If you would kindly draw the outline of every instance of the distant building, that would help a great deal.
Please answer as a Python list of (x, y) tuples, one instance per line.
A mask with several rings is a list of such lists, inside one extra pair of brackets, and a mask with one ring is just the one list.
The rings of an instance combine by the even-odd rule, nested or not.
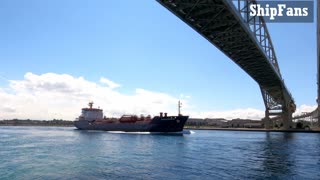
[(206, 125), (210, 126), (223, 127), (224, 125), (227, 121), (226, 119), (220, 118), (215, 118), (209, 119), (211, 118), (207, 118), (203, 120), (208, 124)]
[(228, 127), (233, 128), (262, 128), (263, 126), (262, 121), (258, 120), (242, 119), (233, 119), (227, 122), (228, 126)]
[(221, 118), (208, 118), (204, 119), (198, 118), (189, 118), (186, 124), (186, 125), (191, 126), (208, 126), (226, 128), (263, 128), (263, 124), (262, 121), (258, 120), (242, 119), (236, 119), (228, 120)]
[(228, 121), (222, 118), (208, 118), (204, 119), (198, 118), (189, 118), (186, 124), (186, 125), (193, 126), (210, 126), (221, 127), (226, 123), (224, 122)]
[(262, 122), (252, 122), (250, 123), (245, 123), (244, 126), (246, 128), (263, 128), (263, 126)]
[(189, 118), (186, 123), (186, 125), (193, 126), (203, 126), (207, 124), (205, 122), (204, 119), (198, 118)]

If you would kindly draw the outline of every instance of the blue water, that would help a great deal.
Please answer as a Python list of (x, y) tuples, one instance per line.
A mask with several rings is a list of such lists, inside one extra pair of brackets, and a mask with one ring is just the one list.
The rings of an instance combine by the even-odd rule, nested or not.
[(49, 127), (0, 127), (0, 179), (135, 179), (268, 179), (320, 179), (320, 134), (294, 133), (238, 132), (234, 131), (203, 131), (193, 130), (193, 133), (180, 136), (137, 134), (111, 133), (95, 131), (80, 131), (73, 128)]

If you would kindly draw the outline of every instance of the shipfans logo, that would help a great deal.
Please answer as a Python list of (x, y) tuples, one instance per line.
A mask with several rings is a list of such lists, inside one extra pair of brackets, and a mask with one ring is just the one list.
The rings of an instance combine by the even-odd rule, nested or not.
[(248, 14), (249, 12), (250, 17), (264, 17), (265, 21), (268, 22), (313, 22), (314, 16), (314, 2), (312, 1), (258, 1), (246, 0), (246, 3), (248, 3), (249, 10)]

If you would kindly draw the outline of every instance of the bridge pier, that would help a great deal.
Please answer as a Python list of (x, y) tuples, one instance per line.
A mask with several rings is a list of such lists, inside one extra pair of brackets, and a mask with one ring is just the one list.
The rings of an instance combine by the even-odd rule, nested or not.
[(316, 117), (317, 120), (317, 124), (319, 129), (320, 127), (320, 107), (319, 104), (316, 110), (317, 112), (317, 119)]
[[(290, 109), (284, 108), (281, 110), (271, 110), (268, 108), (266, 108), (265, 113), (265, 118), (262, 119), (265, 129), (272, 129), (275, 127), (279, 127), (282, 129), (287, 130), (293, 128), (292, 119), (292, 111), (291, 113)], [(281, 124), (279, 124), (280, 122)], [(282, 124), (282, 126), (280, 125)]]
[(269, 112), (268, 108), (265, 112), (265, 119), (264, 117), (263, 122), (265, 129), (271, 129), (271, 124), (274, 124), (270, 122), (272, 121), (271, 120), (269, 116)]
[(283, 109), (282, 116), (282, 118), (283, 128), (287, 130), (287, 129), (291, 129), (292, 127), (292, 112), (289, 111), (285, 109)]

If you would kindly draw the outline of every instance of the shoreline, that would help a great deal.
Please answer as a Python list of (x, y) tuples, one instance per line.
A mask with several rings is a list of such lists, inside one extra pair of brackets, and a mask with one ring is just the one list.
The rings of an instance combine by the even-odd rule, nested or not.
[(225, 128), (207, 127), (200, 127), (198, 128), (188, 127), (183, 128), (186, 130), (208, 130), (225, 131), (244, 131), (261, 132), (277, 132), (294, 133), (320, 133), (320, 129), (314, 130), (295, 129), (284, 130), (282, 129), (271, 129), (253, 128)]
[[(274, 132), (293, 133), (320, 133), (320, 129), (313, 130), (295, 129), (286, 130), (276, 129), (271, 129), (253, 128), (226, 128), (208, 127), (185, 127), (184, 130), (204, 130), (223, 131), (234, 131), (259, 132)], [(0, 128), (1, 126), (5, 127), (12, 126), (19, 127), (17, 126), (24, 127), (67, 127), (74, 127), (74, 125), (60, 124), (0, 124)]]
[(2, 126), (29, 126), (44, 127), (74, 127), (74, 125), (62, 125), (64, 124), (58, 125), (52, 125), (38, 124), (0, 124), (0, 128)]

